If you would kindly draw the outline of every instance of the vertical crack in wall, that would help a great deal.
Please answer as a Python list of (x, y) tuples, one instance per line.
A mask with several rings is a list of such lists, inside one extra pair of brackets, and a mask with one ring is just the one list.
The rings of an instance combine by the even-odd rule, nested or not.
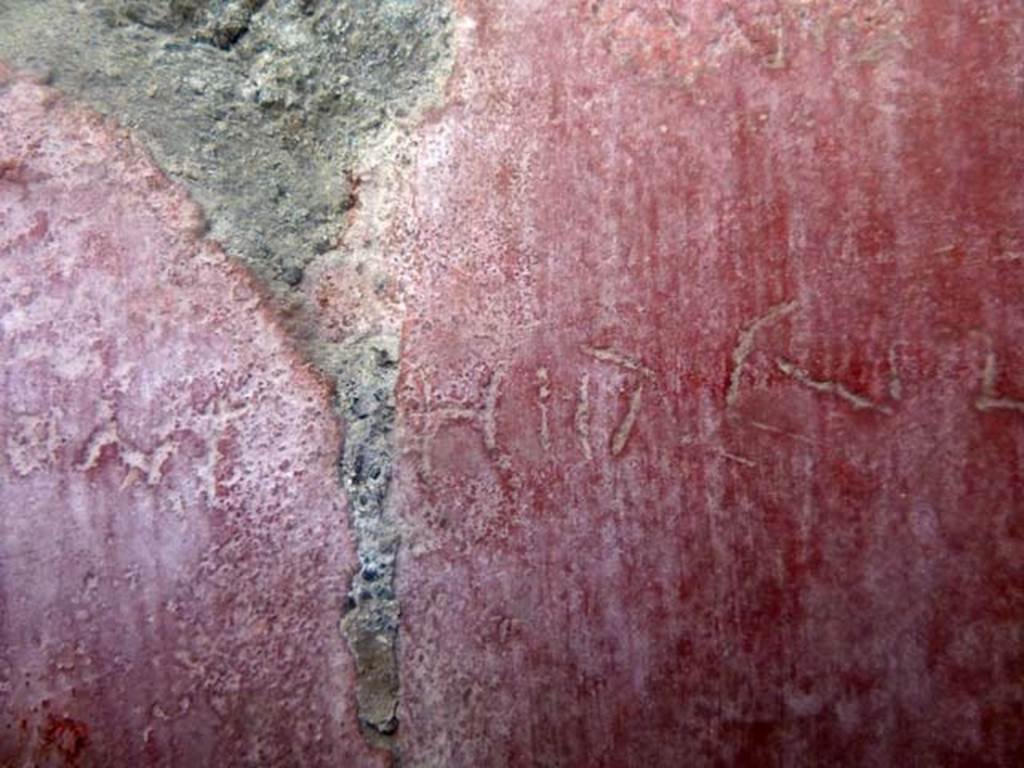
[[(307, 272), (328, 260), (359, 258), (383, 268), (379, 255), (344, 242), (358, 199), (358, 169), (372, 156), (387, 174), (395, 156), (382, 149), (439, 98), (452, 64), (450, 0), (230, 0), (6, 0), (0, 3), (0, 52), (11, 65), (43, 74), (53, 85), (135, 131), (169, 175), (185, 185), (207, 212), (213, 237), (266, 281), (287, 325), (318, 367), (337, 382), (337, 410), (346, 430), (338, 467), (359, 557), (341, 626), (356, 664), (358, 710), (364, 733), (376, 745), (393, 750), (400, 691), (396, 651), (399, 623), (395, 575), (400, 526), (386, 505), (392, 470), (398, 343), (395, 328), (368, 306), (358, 332), (325, 337), (322, 312), (306, 291)], [(358, 214), (375, 218), (377, 230), (385, 231), (392, 212), (386, 199), (378, 199)]]
[(357, 699), (359, 716), (368, 739), (381, 746), (390, 746), (390, 739), (398, 728), (399, 681), (396, 648), (399, 625), (399, 606), (395, 591), (395, 570), (399, 544), (399, 527), (386, 504), (392, 471), (395, 410), (394, 395), (398, 369), (398, 347), (396, 338), (384, 336), (363, 342), (346, 355), (338, 375), (338, 408), (346, 424), (345, 442), (340, 462), (340, 472), (356, 537), (360, 569), (354, 576), (342, 625), (357, 666)]

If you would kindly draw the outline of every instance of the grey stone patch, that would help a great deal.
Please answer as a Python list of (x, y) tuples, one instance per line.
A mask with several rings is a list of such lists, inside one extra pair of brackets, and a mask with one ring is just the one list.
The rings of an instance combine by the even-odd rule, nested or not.
[[(285, 319), (314, 362), (337, 382), (337, 410), (345, 425), (345, 443), (339, 459), (339, 479), (346, 493), (361, 569), (354, 575), (342, 629), (355, 658), (359, 716), (369, 740), (392, 749), (400, 691), (396, 652), (399, 618), (395, 581), (400, 526), (386, 504), (392, 471), (398, 344), (393, 328), (327, 344), (301, 322), (316, 312), (296, 290), (319, 255), (342, 245), (348, 217), (359, 200), (357, 166), (438, 97), (451, 66), (452, 11), (445, 0), (0, 0), (0, 59), (45, 77), (51, 84), (132, 129), (170, 176), (183, 183), (207, 212), (211, 236), (265, 280), (283, 309)], [(395, 212), (381, 209), (366, 214), (385, 218)]]
[(398, 338), (385, 333), (352, 345), (320, 348), (320, 365), (334, 371), (337, 378), (337, 406), (346, 424), (345, 444), (339, 462), (340, 479), (346, 492), (357, 545), (360, 569), (353, 579), (346, 613), (341, 626), (354, 656), (358, 671), (357, 704), (364, 727), (372, 742), (384, 745), (398, 728), (399, 681), (396, 648), (400, 615), (395, 589), (395, 573), (400, 542), (400, 526), (387, 502), (393, 463), (393, 437), (396, 413), (395, 390), (398, 374)]
[(337, 242), (354, 199), (352, 166), (381, 129), (404, 120), (436, 91), (439, 70), (447, 64), (451, 13), (441, 0), (93, 0), (0, 0), (0, 57), (21, 68), (45, 73), (52, 84), (134, 129), (169, 175), (185, 183), (209, 216), (212, 236), (282, 292), (289, 286), (283, 272), (292, 267), (303, 269), (312, 257)]

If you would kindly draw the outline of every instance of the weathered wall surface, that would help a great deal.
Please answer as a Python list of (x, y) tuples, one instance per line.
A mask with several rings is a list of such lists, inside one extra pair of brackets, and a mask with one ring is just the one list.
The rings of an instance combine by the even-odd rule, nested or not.
[(398, 589), (402, 604), (402, 752), (409, 765), (1014, 765), (1024, 757), (1024, 636), (1024, 358), (1021, 353), (1024, 228), (1022, 93), (1024, 14), (1017, 2), (533, 2), (466, 2), (449, 102), (424, 128), (390, 251), (407, 302), (399, 390), (400, 471), (393, 501), (406, 526)]
[(367, 748), (360, 734), (354, 706), (354, 669), (337, 630), (349, 578), (356, 562), (335, 466), (338, 438), (326, 384), (300, 359), (267, 311), (264, 291), (217, 247), (201, 238), (202, 214), (151, 162), (128, 135), (100, 118), (66, 107), (52, 91), (0, 72), (0, 610), (0, 766), (378, 765), (384, 759)]
[[(399, 612), (393, 589), (397, 528), (382, 508), (390, 477), (398, 330), (389, 278), (376, 267), (380, 245), (371, 234), (336, 247), (365, 191), (363, 178), (379, 157), (402, 136), (402, 125), (415, 122), (415, 112), (436, 97), (450, 67), (449, 32), (451, 13), (446, 0), (360, 0), (323, 2), (299, 0), (0, 0), (0, 59), (6, 59), (132, 130), (171, 178), (182, 184), (205, 210), (211, 233), (232, 258), (250, 267), (270, 289), (275, 314), (304, 353), (333, 384), (338, 414), (347, 424), (345, 445), (338, 464), (362, 568), (349, 589), (354, 604), (343, 628), (358, 661), (360, 717), (372, 732), (394, 730), (398, 682), (393, 653)], [(329, 333), (317, 325), (322, 306), (349, 306), (348, 314), (333, 313)], [(325, 269), (340, 280), (325, 291), (308, 289)]]
[[(4, 241), (4, 414), (10, 414), (3, 545), (16, 547), (4, 574), (3, 632), (28, 615), (17, 652), (37, 664), (46, 638), (90, 637), (125, 605), (148, 617), (119, 559), (137, 551), (146, 595), (176, 594), (185, 573), (194, 611), (151, 642), (141, 618), (132, 634), (96, 641), (161, 655), (176, 642), (210, 660), (206, 679), (176, 658), (143, 670), (121, 663), (128, 721), (172, 741), (197, 745), (241, 764), (373, 764), (354, 734), (357, 717), (396, 766), (1018, 765), (1024, 756), (1024, 356), (1017, 343), (1024, 328), (1024, 10), (1016, 0), (953, 0), (458, 1), (452, 73), (441, 101), (410, 131), (360, 133), (368, 105), (388, 104), (388, 77), (396, 83), (395, 112), (423, 104), (444, 74), (433, 3), (419, 25), (398, 3), (103, 2), (103, 22), (147, 57), (212, 55), (239, 93), (269, 71), (292, 106), (239, 106), (227, 130), (244, 137), (247, 115), (265, 114), (253, 183), (281, 174), (295, 190), (258, 228), (310, 252), (255, 258), (241, 223), (265, 190), (236, 191), (216, 161), (178, 175), (214, 213), (214, 232), (275, 287), (269, 302), (217, 256), (196, 276), (195, 237), (178, 234), (178, 249), (154, 248), (182, 201), (141, 224), (62, 212), (77, 199), (52, 188), (86, 173), (80, 164), (40, 180), (8, 161)], [(360, 10), (409, 21), (427, 43), (383, 78), (379, 96), (318, 120), (323, 82), (299, 99), (300, 38), (346, 40)], [(218, 503), (202, 497), (202, 481), (161, 454), (169, 413), (215, 435), (222, 412), (185, 401), (173, 355), (150, 348), (195, 350), (192, 365), (225, 371), (225, 398), (241, 398), (234, 483)], [(340, 604), (354, 560), (342, 522), (323, 389), (292, 357), (262, 307), (270, 308), (337, 388), (347, 439), (339, 462), (359, 564), (346, 610)], [(109, 575), (80, 620), (64, 592), (45, 603), (24, 579), (78, 546)], [(47, 711), (25, 691), (16, 703), (31, 714), (14, 749), (61, 758), (84, 717), (72, 702)], [(21, 331), (26, 305), (78, 292), (95, 292), (61, 337), (42, 321)], [(216, 577), (220, 563), (253, 592), (242, 616), (282, 616), (269, 637), (238, 618)], [(124, 354), (94, 371), (67, 362), (63, 338), (84, 345), (96, 332)], [(334, 702), (318, 747), (292, 716), (292, 695)], [(221, 713), (223, 702), (247, 701), (238, 668), (277, 703), (242, 730), (250, 708)], [(132, 123), (137, 96), (112, 78), (89, 98)], [(93, 434), (109, 388), (134, 392), (133, 416)], [(145, 108), (137, 123), (165, 165), (182, 144)], [(187, 711), (143, 708), (181, 677), (196, 687)], [(104, 257), (75, 233), (94, 225), (135, 239)], [(316, 173), (337, 186), (304, 190), (294, 170), (314, 144)], [(64, 446), (98, 437), (96, 480)], [(300, 207), (339, 204), (330, 218), (303, 235)], [(45, 404), (75, 416), (65, 425), (16, 420)], [(108, 198), (142, 182), (116, 169), (100, 177)], [(274, 665), (262, 646), (302, 648), (303, 660)], [(303, 140), (279, 156), (272, 138), (294, 122)], [(12, 462), (52, 455), (50, 466), (23, 477)], [(181, 300), (230, 319), (217, 333)], [(135, 386), (128, 360), (167, 384)], [(36, 528), (75, 516), (51, 545)], [(37, 269), (47, 259), (79, 269), (71, 278)], [(23, 30), (40, 20), (27, 3), (13, 3)], [(353, 661), (343, 654), (336, 620), (344, 611)], [(82, 538), (99, 519), (121, 539)], [(53, 67), (60, 88), (91, 80)], [(26, 137), (47, 132), (30, 120), (9, 118)], [(178, 498), (184, 507), (166, 523), (155, 513)], [(127, 269), (137, 249), (154, 273)], [(24, 368), (28, 347), (49, 367)], [(79, 666), (60, 680), (95, 680)], [(349, 60), (328, 45), (340, 73)], [(361, 151), (336, 148), (360, 135)]]
[(337, 3), (299, 0), (1, 0), (0, 5), (0, 57), (37, 74), (84, 103), (113, 116), (139, 136), (171, 177), (185, 184), (207, 212), (212, 235), (281, 293), (298, 285), (308, 264), (333, 246), (360, 191), (356, 165), (362, 147), (384, 127), (410, 112), (432, 88), (446, 54), (448, 8), (438, 0), (410, 3), (399, 0), (343, 0)]

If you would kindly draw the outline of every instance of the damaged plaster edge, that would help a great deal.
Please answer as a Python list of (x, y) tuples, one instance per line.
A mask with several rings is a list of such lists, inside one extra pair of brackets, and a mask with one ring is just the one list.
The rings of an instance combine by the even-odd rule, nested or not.
[[(379, 319), (370, 317), (374, 332), (333, 344), (315, 330), (310, 338), (294, 320), (302, 310), (316, 315), (313, 303), (277, 285), (221, 233), (213, 233), (217, 206), (191, 178), (171, 168), (170, 157), (136, 119), (126, 118), (117, 102), (111, 106), (75, 93), (91, 109), (125, 125), (163, 174), (194, 201), (197, 213), (196, 236), (218, 244), (228, 262), (251, 276), (261, 311), (267, 314), (305, 369), (334, 389), (334, 411), (342, 429), (337, 464), (341, 488), (346, 497), (348, 522), (359, 565), (351, 577), (347, 608), (339, 622), (355, 666), (357, 714), (367, 743), (389, 750), (399, 763), (394, 737), (397, 728), (400, 694), (397, 650), (400, 608), (394, 585), (401, 525), (387, 501), (392, 469), (401, 320), (405, 313), (400, 293)], [(312, 258), (309, 265), (324, 264), (331, 258), (360, 258), (394, 281), (398, 276), (383, 243), (400, 221), (404, 187), (419, 146), (417, 132), (432, 114), (448, 105), (448, 86), (455, 72), (461, 32), (467, 28), (454, 0), (442, 0), (444, 14), (435, 39), (439, 52), (400, 118), (392, 111), (373, 133), (330, 137), (340, 144), (350, 141), (345, 163), (360, 177), (359, 199), (332, 234), (338, 248), (321, 253), (307, 236), (302, 244)], [(259, 11), (259, 7), (245, 19), (245, 32)], [(337, 174), (346, 174), (346, 167), (337, 167)]]
[[(352, 577), (340, 628), (355, 662), (357, 711), (362, 735), (371, 746), (390, 752), (395, 765), (401, 764), (397, 741), (401, 695), (401, 677), (398, 658), (401, 607), (395, 584), (401, 545), (401, 520), (389, 500), (395, 455), (396, 397), (401, 349), (401, 328), (406, 309), (399, 289), (390, 305), (375, 318), (376, 332), (336, 344), (314, 338), (307, 346), (314, 365), (334, 379), (336, 389), (335, 410), (344, 430), (338, 463), (339, 477), (347, 502), (348, 518), (360, 565)], [(402, 191), (420, 146), (416, 133), (431, 116), (448, 105), (447, 89), (456, 69), (460, 20), (454, 8), (450, 8), (444, 33), (444, 54), (430, 83), (420, 93), (416, 106), (400, 121), (385, 126), (373, 136), (363, 138), (355, 171), (360, 181), (360, 195), (350, 220), (341, 234), (337, 250), (319, 255), (310, 266), (323, 266), (334, 258), (357, 259), (396, 284), (395, 263), (386, 252), (386, 240), (401, 216)]]

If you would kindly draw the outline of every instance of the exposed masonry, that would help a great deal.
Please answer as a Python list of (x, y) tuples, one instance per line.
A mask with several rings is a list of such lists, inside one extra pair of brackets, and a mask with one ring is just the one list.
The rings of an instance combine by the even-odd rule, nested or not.
[(396, 648), (399, 625), (399, 606), (395, 592), (395, 571), (400, 543), (398, 522), (386, 505), (393, 464), (394, 396), (398, 370), (398, 346), (395, 338), (383, 336), (352, 348), (338, 366), (337, 406), (346, 424), (345, 444), (340, 461), (341, 482), (347, 494), (361, 568), (354, 577), (342, 626), (355, 659), (358, 677), (357, 696), (360, 719), (374, 742), (383, 744), (398, 728), (399, 683)]
[[(395, 651), (400, 616), (394, 581), (400, 530), (386, 503), (392, 470), (398, 339), (386, 323), (355, 338), (327, 342), (319, 338), (308, 319), (316, 314), (300, 292), (307, 267), (340, 245), (353, 209), (360, 205), (357, 167), (415, 120), (415, 114), (437, 99), (451, 66), (450, 38), (453, 14), (445, 0), (97, 0), (0, 0), (0, 53), (11, 65), (31, 71), (135, 131), (169, 175), (186, 185), (208, 213), (212, 236), (267, 281), (286, 321), (319, 367), (337, 382), (337, 409), (345, 424), (345, 443), (339, 459), (340, 481), (346, 493), (360, 563), (341, 624), (356, 663), (358, 711), (365, 735), (376, 744), (390, 749), (398, 724), (399, 680)], [(350, 254), (343, 244), (336, 258), (373, 261), (375, 245)], [(391, 212), (361, 210), (359, 215), (385, 217)]]

